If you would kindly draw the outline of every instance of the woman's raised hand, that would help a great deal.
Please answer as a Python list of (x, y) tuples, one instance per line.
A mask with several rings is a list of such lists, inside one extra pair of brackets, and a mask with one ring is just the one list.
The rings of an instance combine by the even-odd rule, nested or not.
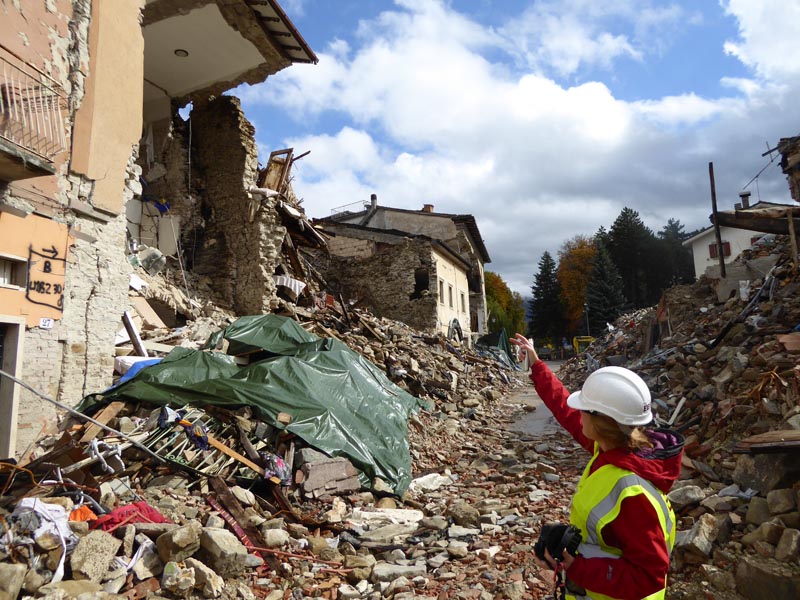
[(518, 351), (518, 360), (522, 361), (527, 355), (530, 365), (539, 360), (538, 354), (536, 352), (532, 341), (519, 333), (517, 333), (508, 341), (513, 345), (517, 347)]

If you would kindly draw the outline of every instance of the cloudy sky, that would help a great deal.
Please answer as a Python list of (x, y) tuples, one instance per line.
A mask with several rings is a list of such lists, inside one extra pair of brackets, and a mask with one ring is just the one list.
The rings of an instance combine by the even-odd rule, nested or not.
[(257, 86), (238, 88), (247, 116), (255, 125), (262, 158), (271, 150), (286, 147), (311, 154), (294, 164), (294, 187), (309, 217), (325, 217), (336, 207), (367, 200), (375, 192), (383, 205), (415, 210), (430, 202), (437, 212), (474, 214), (492, 259), (487, 268), (500, 274), (513, 289), (527, 296), (542, 253), (546, 250), (555, 256), (562, 243), (577, 234), (593, 234), (601, 225), (608, 228), (624, 206), (635, 209), (655, 232), (673, 217), (690, 229), (709, 226), (710, 201), (708, 163), (714, 161), (719, 207), (731, 209), (744, 185), (768, 164), (750, 188), (754, 200), (792, 202), (778, 164), (761, 155), (784, 137), (800, 135), (800, 0), (538, 0), (279, 0), (318, 57), (319, 65), (294, 65)]

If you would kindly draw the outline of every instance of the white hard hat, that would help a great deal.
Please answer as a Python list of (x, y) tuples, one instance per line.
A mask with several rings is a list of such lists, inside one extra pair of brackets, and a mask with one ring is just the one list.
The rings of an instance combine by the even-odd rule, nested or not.
[(636, 373), (621, 367), (611, 366), (598, 369), (588, 376), (581, 390), (570, 395), (567, 400), (568, 406), (582, 411), (595, 411), (610, 417), (620, 424), (631, 425), (644, 425), (652, 421), (651, 408), (651, 396), (646, 384)]

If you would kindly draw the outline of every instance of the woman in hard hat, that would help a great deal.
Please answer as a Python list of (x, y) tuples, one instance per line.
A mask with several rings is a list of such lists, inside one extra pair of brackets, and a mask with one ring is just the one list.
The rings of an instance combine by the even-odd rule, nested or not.
[(556, 557), (545, 555), (551, 568), (567, 570), (567, 598), (633, 599), (664, 599), (666, 590), (666, 578), (675, 537), (675, 516), (665, 496), (680, 474), (683, 436), (668, 430), (643, 427), (651, 423), (651, 397), (645, 382), (632, 371), (619, 367), (604, 367), (590, 374), (580, 391), (570, 394), (537, 354), (531, 342), (519, 333), (510, 340), (531, 363), (531, 378), (538, 394), (559, 422), (592, 456), (577, 486), (570, 512), (570, 523), (580, 530), (582, 539), (575, 557), (568, 552)]

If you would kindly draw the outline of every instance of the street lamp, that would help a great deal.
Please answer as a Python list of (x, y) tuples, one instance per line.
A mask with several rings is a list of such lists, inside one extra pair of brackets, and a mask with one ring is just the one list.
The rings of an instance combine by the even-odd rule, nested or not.
[(587, 336), (591, 336), (590, 332), (589, 323), (589, 317), (588, 313), (589, 311), (589, 307), (587, 303), (584, 303), (583, 308), (584, 308), (584, 312), (586, 323), (587, 332)]

